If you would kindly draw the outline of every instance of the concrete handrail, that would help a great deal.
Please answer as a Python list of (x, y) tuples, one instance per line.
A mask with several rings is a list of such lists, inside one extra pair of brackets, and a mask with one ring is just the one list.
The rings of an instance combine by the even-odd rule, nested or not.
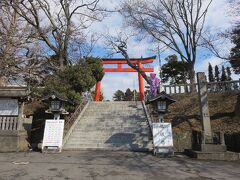
[(152, 121), (151, 116), (150, 116), (147, 108), (144, 101), (142, 101), (142, 106), (143, 104), (144, 111), (146, 115), (148, 123), (150, 127), (152, 135), (153, 135), (152, 128)]
[(90, 103), (90, 101), (87, 102), (87, 103), (81, 111), (79, 115), (77, 116), (75, 121), (74, 122), (65, 135), (63, 141), (63, 146), (64, 146), (71, 134), (74, 128), (81, 118), (88, 107)]

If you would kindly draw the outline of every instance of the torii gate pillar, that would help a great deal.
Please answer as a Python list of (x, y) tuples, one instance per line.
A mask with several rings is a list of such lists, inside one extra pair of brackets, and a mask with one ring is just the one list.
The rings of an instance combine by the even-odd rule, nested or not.
[(101, 81), (98, 81), (96, 85), (95, 94), (95, 101), (100, 101), (101, 93)]
[[(145, 98), (144, 93), (144, 79), (140, 73), (138, 73), (139, 87), (139, 99), (140, 101), (144, 101), (144, 96)], [(138, 64), (139, 68), (143, 68), (142, 63), (139, 62)]]

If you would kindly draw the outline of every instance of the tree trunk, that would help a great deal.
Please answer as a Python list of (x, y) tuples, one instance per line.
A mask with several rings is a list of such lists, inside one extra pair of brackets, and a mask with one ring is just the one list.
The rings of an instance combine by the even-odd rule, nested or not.
[(62, 71), (64, 68), (64, 57), (61, 52), (59, 55), (59, 66)]
[(196, 84), (195, 75), (194, 64), (192, 63), (189, 64), (189, 69), (190, 83), (190, 92), (192, 93), (196, 92), (196, 87), (195, 82)]

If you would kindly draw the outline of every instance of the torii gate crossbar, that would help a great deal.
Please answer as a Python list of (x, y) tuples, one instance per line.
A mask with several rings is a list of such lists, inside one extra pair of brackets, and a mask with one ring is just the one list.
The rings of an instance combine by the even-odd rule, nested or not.
[[(105, 65), (117, 65), (117, 67), (115, 68), (103, 68), (104, 72), (137, 72), (137, 71), (131, 68), (125, 68), (121, 65), (128, 64), (126, 59), (102, 59), (102, 64)], [(143, 67), (143, 64), (146, 64), (153, 63), (153, 62), (156, 58), (156, 56), (152, 56), (154, 57), (140, 58), (133, 58), (129, 60), (134, 64), (137, 64), (139, 68), (140, 68), (145, 72), (154, 72), (154, 68), (147, 68)], [(139, 100), (143, 101), (144, 99), (144, 79), (140, 73), (138, 73), (139, 89)], [(95, 101), (100, 101), (101, 91), (101, 81), (98, 81), (96, 85), (95, 94)]]

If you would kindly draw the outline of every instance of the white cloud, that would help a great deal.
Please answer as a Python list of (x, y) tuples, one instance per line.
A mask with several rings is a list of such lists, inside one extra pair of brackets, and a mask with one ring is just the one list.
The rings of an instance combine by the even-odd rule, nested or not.
[(220, 28), (221, 30), (226, 29), (228, 29), (231, 25), (231, 23), (233, 19), (234, 18), (229, 15), (229, 9), (230, 9), (229, 5), (228, 0), (213, 0), (213, 1), (208, 11), (208, 13), (206, 19), (206, 26), (210, 26), (212, 29), (216, 29), (215, 30)]

